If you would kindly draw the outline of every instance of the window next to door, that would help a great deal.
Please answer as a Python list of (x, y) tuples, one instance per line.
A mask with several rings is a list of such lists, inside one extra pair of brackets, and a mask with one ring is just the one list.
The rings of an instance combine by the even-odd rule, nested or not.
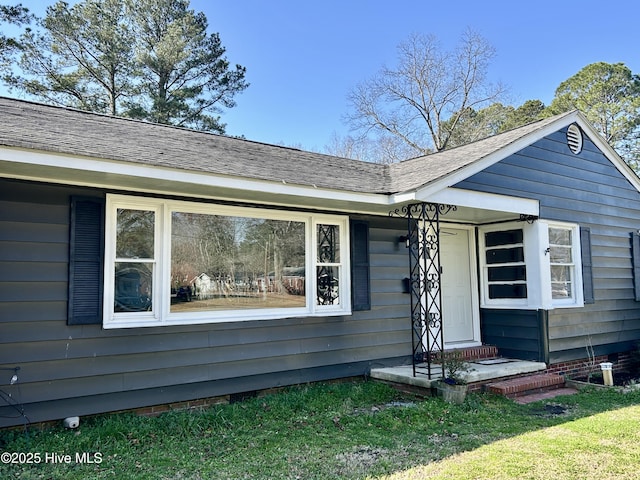
[(582, 275), (580, 230), (577, 224), (539, 220), (533, 224), (513, 223), (480, 228), (479, 236), (480, 258), (482, 289), (481, 306), (496, 308), (549, 309), (555, 308), (579, 307), (584, 305)]

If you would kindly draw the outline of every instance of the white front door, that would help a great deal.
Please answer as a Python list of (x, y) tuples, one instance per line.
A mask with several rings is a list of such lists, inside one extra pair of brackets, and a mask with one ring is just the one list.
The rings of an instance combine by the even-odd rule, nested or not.
[(480, 344), (479, 312), (475, 255), (475, 239), (473, 230), (464, 228), (449, 228), (445, 226), (441, 228), (440, 237), (440, 247), (442, 274), (442, 313), (445, 348), (474, 346)]

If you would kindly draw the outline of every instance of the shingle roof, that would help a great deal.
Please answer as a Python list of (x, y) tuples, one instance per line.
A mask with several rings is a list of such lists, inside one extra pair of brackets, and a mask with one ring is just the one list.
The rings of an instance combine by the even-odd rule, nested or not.
[(364, 193), (398, 193), (418, 188), (461, 169), (511, 144), (517, 140), (557, 120), (559, 116), (533, 123), (468, 145), (390, 165), (384, 165), (348, 159), (169, 126), (154, 124), (8, 98), (0, 97), (0, 145), (111, 160), (211, 174), (279, 182)]
[(65, 108), (0, 97), (0, 145), (113, 160), (206, 173), (344, 190), (356, 192), (379, 193), (389, 192), (387, 166), (336, 157), (191, 130), (114, 117)]
[(433, 181), (440, 179), (480, 160), (512, 144), (523, 137), (543, 128), (563, 117), (572, 114), (570, 112), (548, 118), (462, 146), (437, 153), (411, 159), (392, 165), (390, 174), (392, 179), (391, 186), (392, 190), (399, 192), (415, 189), (428, 184)]

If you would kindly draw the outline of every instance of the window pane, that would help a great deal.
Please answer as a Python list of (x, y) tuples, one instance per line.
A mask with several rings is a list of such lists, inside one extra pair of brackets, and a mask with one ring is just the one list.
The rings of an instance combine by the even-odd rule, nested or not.
[(317, 224), (317, 259), (318, 263), (340, 263), (339, 246), (339, 226), (335, 225), (331, 225)]
[(490, 247), (502, 245), (519, 244), (523, 243), (523, 230), (519, 229), (516, 230), (500, 231), (485, 233), (485, 243), (486, 247)]
[(567, 266), (556, 266), (551, 266), (552, 299), (572, 298), (572, 288), (571, 267)]
[(171, 312), (244, 309), (305, 307), (305, 222), (300, 222), (177, 212), (172, 212), (171, 258)]
[(339, 294), (339, 267), (331, 266), (319, 266), (317, 269), (317, 305), (337, 305), (340, 303)]
[(571, 281), (571, 269), (569, 266), (565, 266), (551, 265), (551, 281), (556, 282)]
[(526, 280), (526, 267), (523, 265), (518, 265), (516, 266), (506, 266), (492, 267), (488, 268), (488, 281), (492, 282), (501, 281), (509, 281)]
[(514, 263), (524, 262), (524, 247), (514, 247), (512, 248), (503, 248), (491, 249), (486, 251), (486, 263), (489, 264)]
[(556, 283), (552, 282), (552, 299), (567, 299), (572, 298), (572, 286), (571, 282)]
[(498, 284), (494, 285), (489, 285), (489, 298), (494, 299), (523, 299), (527, 298), (527, 288), (526, 284)]
[(552, 246), (550, 249), (550, 259), (551, 263), (572, 263), (572, 251), (571, 247), (556, 246)]
[(557, 228), (549, 227), (549, 240), (552, 245), (563, 245), (572, 246), (571, 230), (569, 229)]
[(115, 262), (114, 312), (127, 312), (150, 311), (152, 306), (152, 293), (153, 263)]
[(155, 215), (153, 211), (149, 211), (122, 209), (117, 209), (116, 258), (142, 258), (149, 259), (154, 258), (154, 231)]

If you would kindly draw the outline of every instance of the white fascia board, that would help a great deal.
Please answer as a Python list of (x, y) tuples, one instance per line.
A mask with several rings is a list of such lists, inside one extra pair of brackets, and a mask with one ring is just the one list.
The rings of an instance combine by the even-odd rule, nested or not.
[(390, 205), (396, 205), (401, 204), (413, 201), (417, 201), (416, 190), (411, 190), (413, 191), (409, 191), (393, 194), (390, 197)]
[(532, 215), (539, 216), (539, 200), (473, 191), (456, 188), (448, 187), (425, 198), (418, 196), (417, 200), (442, 204), (455, 205), (459, 207), (465, 207), (511, 213)]
[[(0, 148), (0, 163), (7, 162), (15, 166), (13, 173), (0, 171), (0, 176), (29, 180), (60, 183), (62, 179), (67, 184), (93, 187), (118, 188), (117, 178), (128, 178), (140, 183), (136, 191), (185, 195), (182, 190), (171, 191), (171, 184), (197, 185), (212, 188), (222, 188), (239, 191), (257, 192), (284, 197), (289, 196), (298, 198), (323, 199), (340, 202), (366, 204), (374, 206), (390, 206), (390, 199), (388, 195), (363, 193), (320, 188), (313, 186), (293, 185), (288, 183), (226, 176), (125, 162), (107, 160), (9, 148)], [(56, 179), (38, 172), (38, 167), (60, 170), (60, 176)], [(89, 179), (89, 175), (101, 175), (103, 180)], [(154, 180), (163, 188), (154, 187)], [(86, 174), (87, 178), (83, 178), (78, 172)], [(131, 182), (127, 183), (130, 190)]]

